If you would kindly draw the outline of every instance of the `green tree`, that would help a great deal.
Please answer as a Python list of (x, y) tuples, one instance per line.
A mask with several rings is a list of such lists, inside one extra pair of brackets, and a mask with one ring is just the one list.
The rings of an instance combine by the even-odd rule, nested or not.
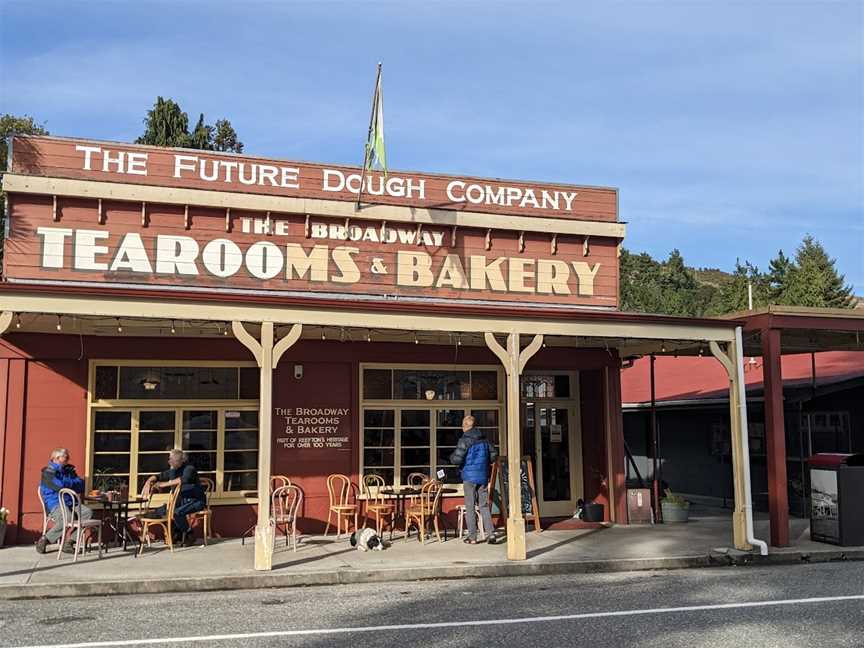
[(191, 147), (192, 141), (188, 130), (189, 122), (188, 116), (177, 103), (170, 99), (164, 99), (159, 95), (152, 109), (148, 110), (144, 120), (145, 130), (144, 134), (137, 139), (135, 143), (167, 147)]
[(213, 136), (213, 149), (219, 151), (239, 153), (243, 153), (243, 143), (239, 140), (236, 132), (229, 121), (225, 119), (216, 120), (215, 127), (215, 132)]
[(135, 143), (169, 147), (175, 147), (234, 152), (239, 153), (243, 151), (243, 146), (230, 122), (226, 119), (217, 120), (215, 126), (207, 124), (203, 112), (193, 129), (189, 131), (189, 117), (173, 99), (158, 97), (152, 109), (148, 110), (147, 115), (143, 122), (145, 127), (145, 133), (137, 139)]
[(768, 271), (765, 276), (765, 280), (768, 303), (773, 304), (786, 304), (789, 275), (794, 266), (791, 260), (785, 256), (782, 250), (779, 250), (777, 256), (769, 262), (769, 266)]
[(736, 262), (735, 269), (731, 276), (721, 285), (718, 300), (715, 306), (717, 309), (715, 314), (721, 314), (749, 310), (749, 287), (752, 287), (754, 309), (767, 304), (767, 286), (765, 277), (756, 266), (746, 261), (742, 264), (739, 258)]
[(209, 150), (213, 150), (213, 127), (204, 123), (204, 114), (201, 113), (198, 121), (190, 137), (190, 148)]
[(799, 306), (839, 308), (853, 308), (855, 302), (851, 286), (846, 284), (844, 275), (838, 273), (835, 260), (829, 256), (822, 245), (812, 235), (806, 235), (797, 251), (794, 264), (790, 266), (787, 276), (786, 303)]
[[(0, 178), (7, 167), (8, 145), (8, 138), (16, 134), (45, 135), (49, 134), (44, 125), (36, 122), (34, 118), (28, 115), (17, 116), (6, 113), (0, 116)], [(5, 222), (6, 218), (5, 207), (5, 194), (0, 190), (0, 262), (2, 262), (3, 248), (3, 238), (5, 231)]]

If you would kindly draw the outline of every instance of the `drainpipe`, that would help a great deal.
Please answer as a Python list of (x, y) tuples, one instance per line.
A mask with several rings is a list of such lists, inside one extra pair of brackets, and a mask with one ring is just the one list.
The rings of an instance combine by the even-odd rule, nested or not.
[(768, 547), (766, 542), (755, 538), (754, 531), (751, 485), (750, 462), (746, 401), (746, 395), (743, 362), (743, 348), (742, 329), (739, 325), (735, 330), (736, 340), (736, 357), (737, 373), (739, 377), (738, 384), (738, 413), (740, 424), (743, 460), (744, 496), (744, 506), (746, 539), (748, 543), (759, 548), (760, 554), (764, 556), (768, 554)]

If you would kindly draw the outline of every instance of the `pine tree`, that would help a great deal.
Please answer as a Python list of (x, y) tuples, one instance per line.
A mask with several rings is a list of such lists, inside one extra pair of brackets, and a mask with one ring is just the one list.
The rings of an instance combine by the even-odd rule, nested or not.
[(167, 147), (191, 147), (191, 139), (188, 129), (189, 122), (187, 113), (183, 112), (178, 104), (170, 99), (164, 99), (159, 95), (152, 109), (148, 110), (147, 115), (144, 120), (145, 130), (144, 134), (136, 140), (136, 143)]
[(190, 148), (205, 150), (213, 150), (213, 136), (214, 130), (212, 126), (205, 124), (204, 119), (204, 114), (201, 113), (198, 121), (190, 137)]
[(854, 308), (854, 299), (851, 286), (845, 284), (845, 277), (837, 272), (834, 259), (830, 258), (822, 245), (812, 235), (806, 235), (797, 251), (795, 261), (788, 274), (788, 285), (786, 296), (788, 304), (800, 306), (838, 308)]
[(770, 261), (768, 271), (765, 278), (767, 293), (768, 303), (773, 304), (782, 304), (786, 303), (789, 277), (790, 273), (793, 269), (793, 264), (791, 260), (785, 256), (782, 250), (778, 250), (778, 256)]
[(221, 151), (239, 153), (243, 153), (243, 143), (239, 141), (237, 134), (230, 122), (226, 119), (221, 119), (216, 121), (215, 126), (215, 132), (213, 136), (213, 149), (217, 151)]

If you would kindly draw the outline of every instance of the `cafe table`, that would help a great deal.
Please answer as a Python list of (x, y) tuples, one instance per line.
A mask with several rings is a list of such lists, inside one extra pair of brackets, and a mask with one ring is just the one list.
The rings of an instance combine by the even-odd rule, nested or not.
[[(129, 518), (129, 508), (134, 505), (141, 506), (149, 501), (145, 498), (139, 497), (116, 499), (108, 499), (107, 495), (93, 496), (88, 495), (83, 498), (86, 503), (99, 504), (104, 512), (103, 521), (112, 529), (114, 536), (113, 546), (118, 547), (122, 544), (123, 550), (126, 552), (129, 540), (137, 544), (138, 540), (129, 532), (128, 524)], [(105, 544), (106, 550), (108, 545), (106, 540)]]
[[(420, 495), (422, 491), (422, 487), (407, 486), (387, 486), (379, 489), (379, 492), (387, 497), (391, 497), (396, 500), (396, 517), (405, 520), (405, 500), (410, 497), (415, 497)], [(452, 529), (455, 535), (455, 530), (449, 525), (446, 515), (441, 515), (444, 528), (444, 539), (447, 540), (447, 530)], [(458, 489), (450, 487), (442, 487), (441, 492), (442, 496), (454, 494), (458, 493)]]

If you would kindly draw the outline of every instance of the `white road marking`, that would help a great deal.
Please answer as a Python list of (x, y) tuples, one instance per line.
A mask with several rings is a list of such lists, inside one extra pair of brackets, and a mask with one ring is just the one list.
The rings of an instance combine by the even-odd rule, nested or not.
[(279, 630), (260, 632), (212, 635), (156, 638), (22, 646), (17, 648), (97, 648), (121, 646), (133, 646), (196, 642), (234, 641), (264, 638), (326, 635), (464, 627), (540, 623), (601, 618), (647, 615), (672, 614), (687, 612), (813, 604), (855, 600), (864, 601), (864, 594), (854, 595), (732, 603), (599, 612), (533, 617), (473, 620), (425, 623), (296, 630)]

